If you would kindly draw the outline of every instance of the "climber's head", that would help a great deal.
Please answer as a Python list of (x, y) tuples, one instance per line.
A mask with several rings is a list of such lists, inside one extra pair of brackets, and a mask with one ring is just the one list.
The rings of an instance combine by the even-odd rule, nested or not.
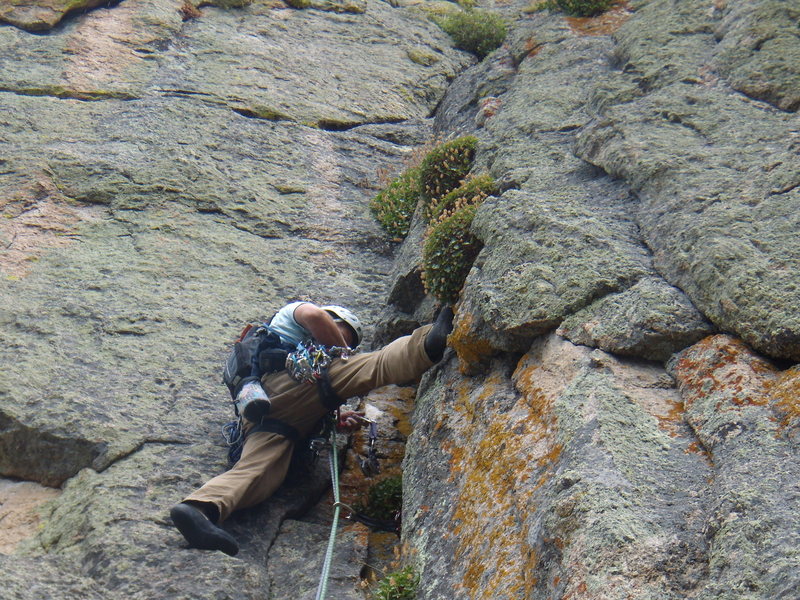
[(353, 312), (346, 308), (334, 305), (322, 306), (322, 309), (329, 313), (342, 331), (345, 337), (350, 343), (350, 347), (355, 348), (361, 343), (362, 337), (362, 328), (360, 320)]

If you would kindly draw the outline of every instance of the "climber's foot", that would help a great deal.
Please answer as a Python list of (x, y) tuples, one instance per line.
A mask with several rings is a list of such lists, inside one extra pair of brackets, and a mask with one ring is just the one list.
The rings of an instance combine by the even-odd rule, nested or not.
[(438, 315), (432, 327), (426, 336), (424, 343), (424, 348), (428, 356), (433, 362), (437, 362), (442, 359), (446, 345), (447, 338), (453, 327), (452, 323), (454, 316), (451, 306), (444, 306)]
[(212, 523), (206, 515), (198, 508), (187, 503), (179, 503), (171, 509), (170, 514), (174, 524), (188, 542), (191, 547), (208, 550), (219, 550), (231, 556), (237, 555), (239, 549), (238, 544), (234, 538), (224, 530)]

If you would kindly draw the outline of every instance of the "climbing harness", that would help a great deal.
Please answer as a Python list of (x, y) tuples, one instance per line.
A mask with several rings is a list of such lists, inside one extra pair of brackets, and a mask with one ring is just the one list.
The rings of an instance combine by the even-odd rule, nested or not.
[(324, 377), (325, 372), (335, 357), (346, 361), (355, 351), (349, 348), (333, 346), (329, 347), (316, 344), (310, 340), (298, 344), (295, 350), (287, 355), (285, 366), (290, 376), (298, 382), (315, 383)]
[(298, 430), (286, 422), (277, 419), (264, 417), (259, 424), (253, 426), (245, 432), (243, 417), (239, 415), (238, 419), (225, 424), (222, 428), (222, 434), (228, 446), (228, 454), (229, 468), (233, 466), (241, 457), (242, 452), (245, 440), (248, 435), (259, 432), (267, 432), (276, 433), (294, 442), (299, 442), (302, 438)]

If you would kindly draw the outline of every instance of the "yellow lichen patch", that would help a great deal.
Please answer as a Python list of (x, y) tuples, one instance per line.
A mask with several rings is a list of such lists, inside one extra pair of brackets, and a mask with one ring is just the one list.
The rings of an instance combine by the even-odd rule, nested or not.
[(404, 388), (400, 388), (396, 401), (388, 404), (384, 409), (391, 413), (395, 420), (395, 428), (406, 438), (411, 435), (412, 430), (411, 419), (411, 414), (414, 408), (415, 394), (415, 388), (409, 387)]
[(800, 365), (797, 365), (777, 375), (775, 380), (771, 382), (770, 389), (770, 395), (774, 401), (774, 405), (780, 416), (780, 424), (781, 428), (792, 427), (800, 425)]
[(494, 415), (488, 421), (484, 407), (499, 392), (508, 393), (499, 375), (455, 389), (454, 411), (459, 415), (449, 423), (454, 429), (453, 442), (445, 448), (451, 457), (451, 481), (461, 486), (453, 514), (452, 532), (458, 543), (455, 559), (466, 569), (460, 586), (470, 598), (510, 598), (525, 597), (535, 584), (533, 573), (537, 559), (527, 540), (523, 525), (526, 515), (531, 512), (535, 490), (550, 477), (550, 471), (562, 451), (555, 438), (555, 419), (551, 412), (552, 398), (536, 385), (536, 367), (522, 365), (514, 375), (518, 397), (510, 410)]
[(473, 375), (479, 371), (482, 365), (494, 352), (490, 342), (475, 335), (472, 329), (473, 319), (471, 314), (467, 313), (459, 316), (455, 324), (454, 329), (448, 338), (448, 344), (454, 349), (459, 360), (459, 369), (463, 375)]
[(101, 216), (101, 210), (96, 207), (83, 207), (69, 204), (65, 198), (60, 194), (49, 177), (43, 174), (22, 189), (0, 191), (0, 270), (11, 279), (23, 277), (29, 272), (33, 264), (37, 260), (48, 250), (67, 246), (78, 239), (78, 229), (81, 222), (98, 220)]
[(633, 12), (626, 1), (622, 1), (617, 3), (608, 10), (594, 17), (566, 17), (565, 19), (572, 31), (577, 34), (583, 36), (591, 36), (610, 35), (614, 33), (632, 16)]

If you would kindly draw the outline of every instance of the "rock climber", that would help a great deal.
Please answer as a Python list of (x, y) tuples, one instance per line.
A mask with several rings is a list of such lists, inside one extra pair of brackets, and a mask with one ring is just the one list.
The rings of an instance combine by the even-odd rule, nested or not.
[[(295, 443), (307, 437), (323, 417), (349, 398), (365, 394), (383, 385), (415, 383), (425, 371), (442, 358), (452, 325), (453, 313), (449, 307), (444, 307), (433, 324), (426, 325), (374, 352), (356, 353), (345, 359), (335, 358), (327, 369), (328, 393), (320, 386), (295, 381), (285, 370), (265, 375), (260, 381), (269, 398), (268, 417), (260, 424), (245, 422), (246, 436), (241, 457), (231, 469), (215, 477), (171, 509), (171, 519), (191, 547), (221, 551), (232, 556), (238, 552), (238, 542), (219, 525), (237, 509), (253, 506), (269, 498), (283, 482), (288, 471)], [(361, 343), (362, 331), (359, 319), (345, 307), (321, 306), (308, 302), (294, 302), (283, 307), (270, 321), (270, 328), (278, 332), (282, 341), (293, 345), (309, 339), (323, 345), (354, 348)], [(343, 412), (338, 424), (350, 430), (359, 424), (353, 413)]]

